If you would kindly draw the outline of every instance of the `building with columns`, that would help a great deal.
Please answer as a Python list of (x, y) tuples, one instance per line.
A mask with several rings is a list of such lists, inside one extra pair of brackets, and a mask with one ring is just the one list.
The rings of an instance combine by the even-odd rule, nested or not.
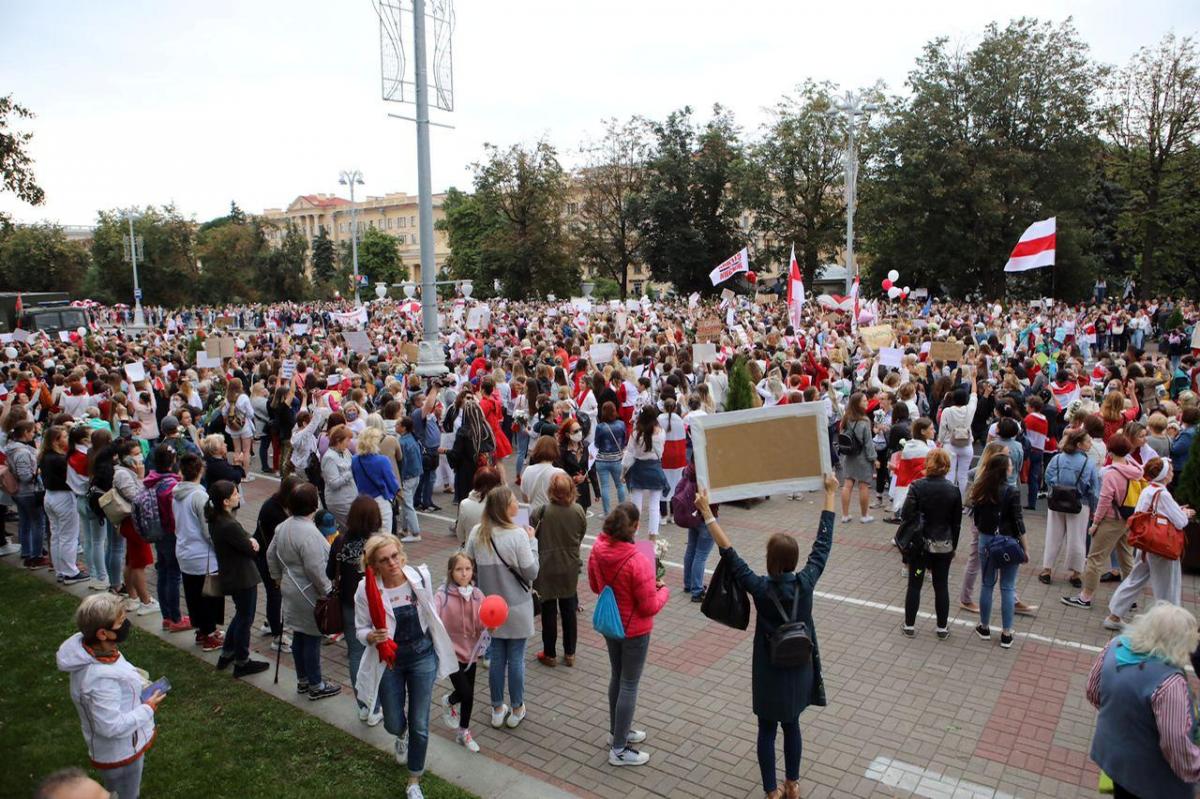
[[(410, 269), (410, 279), (419, 284), (421, 277), (419, 230), (417, 220), (418, 197), (401, 192), (369, 197), (356, 202), (360, 242), (367, 228), (374, 228), (397, 239), (403, 263)], [(274, 242), (282, 241), (288, 223), (295, 223), (308, 240), (310, 247), (322, 228), (326, 229), (336, 247), (351, 240), (351, 202), (344, 198), (321, 193), (297, 196), (285, 209), (266, 209), (261, 216), (279, 224), (269, 235)], [(445, 232), (435, 231), (435, 265), (440, 274), (450, 252)], [(445, 194), (434, 194), (433, 203), (435, 225), (444, 216), (442, 205)]]

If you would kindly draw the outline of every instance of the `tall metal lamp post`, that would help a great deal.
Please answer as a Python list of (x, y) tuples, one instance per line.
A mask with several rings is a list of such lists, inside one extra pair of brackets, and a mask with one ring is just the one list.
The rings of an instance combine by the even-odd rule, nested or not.
[(351, 215), (352, 258), (354, 282), (354, 293), (356, 306), (361, 304), (357, 252), (357, 207), (355, 201), (355, 185), (364, 185), (362, 173), (358, 169), (342, 171), (339, 176), (339, 184), (349, 186), (351, 207), (350, 211)]
[(856, 130), (860, 117), (879, 108), (876, 104), (863, 101), (862, 96), (857, 93), (847, 91), (842, 99), (834, 104), (834, 108), (829, 111), (830, 116), (842, 115), (846, 119), (848, 135), (845, 156), (845, 197), (847, 209), (846, 236), (846, 279), (845, 292), (849, 295), (853, 281), (858, 273), (853, 250), (854, 221), (857, 199), (857, 190), (856, 185), (858, 172)]
[(141, 218), (141, 214), (132, 209), (123, 212), (123, 218), (127, 220), (129, 227), (129, 234), (126, 251), (127, 259), (131, 262), (132, 268), (135, 306), (134, 317), (134, 327), (145, 327), (145, 319), (141, 301), (142, 293), (139, 283), (137, 264), (137, 259), (140, 251), (144, 255), (139, 237), (135, 236), (134, 229), (134, 221)]

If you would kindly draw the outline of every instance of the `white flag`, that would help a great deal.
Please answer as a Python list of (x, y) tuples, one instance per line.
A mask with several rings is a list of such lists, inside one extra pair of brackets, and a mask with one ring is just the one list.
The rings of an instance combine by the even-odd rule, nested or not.
[(749, 271), (748, 248), (744, 248), (708, 273), (714, 287), (737, 274)]

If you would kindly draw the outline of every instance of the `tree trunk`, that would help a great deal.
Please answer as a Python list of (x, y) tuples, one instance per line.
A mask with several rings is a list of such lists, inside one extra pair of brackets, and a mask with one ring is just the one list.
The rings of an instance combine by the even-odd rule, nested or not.
[(1156, 179), (1147, 195), (1147, 206), (1145, 210), (1146, 226), (1143, 242), (1139, 287), (1139, 296), (1150, 296), (1153, 277), (1154, 261), (1154, 255), (1157, 244), (1158, 228), (1156, 214), (1159, 201), (1159, 191)]

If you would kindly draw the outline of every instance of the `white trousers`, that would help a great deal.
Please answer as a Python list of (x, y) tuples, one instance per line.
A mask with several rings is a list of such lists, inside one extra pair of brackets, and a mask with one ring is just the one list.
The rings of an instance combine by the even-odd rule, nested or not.
[(1155, 599), (1167, 601), (1178, 606), (1181, 602), (1182, 579), (1181, 570), (1181, 562), (1177, 560), (1168, 560), (1152, 554), (1137, 552), (1133, 569), (1127, 578), (1122, 581), (1110, 599), (1109, 608), (1110, 614), (1124, 618), (1131, 610), (1132, 604), (1137, 601), (1148, 581)]
[(1051, 510), (1047, 514), (1045, 545), (1042, 565), (1043, 569), (1052, 569), (1060, 551), (1065, 543), (1065, 565), (1068, 570), (1081, 573), (1084, 569), (1085, 557), (1086, 534), (1089, 515), (1086, 507), (1077, 514), (1066, 514)]
[(965, 503), (969, 480), (969, 473), (974, 454), (972, 446), (958, 447), (946, 443), (945, 448), (951, 459), (951, 468), (947, 478), (959, 487), (961, 497)]
[(629, 500), (642, 512), (644, 502), (648, 505), (646, 529), (649, 536), (658, 536), (661, 520), (660, 507), (659, 503), (662, 498), (662, 491), (654, 489), (630, 489)]
[(56, 575), (63, 577), (72, 577), (78, 573), (77, 558), (79, 544), (80, 526), (75, 497), (71, 491), (46, 491), (44, 505), (49, 523), (51, 537), (50, 550), (52, 565)]

